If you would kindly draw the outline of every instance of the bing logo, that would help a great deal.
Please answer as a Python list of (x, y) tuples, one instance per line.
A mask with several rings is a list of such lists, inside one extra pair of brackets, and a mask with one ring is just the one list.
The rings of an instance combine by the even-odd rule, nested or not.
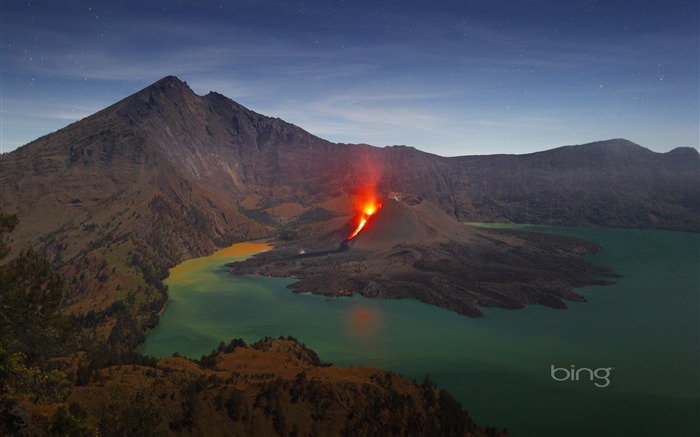
[(611, 371), (615, 368), (600, 368), (596, 369), (584, 368), (576, 368), (576, 365), (572, 364), (569, 368), (557, 368), (553, 365), (551, 365), (551, 378), (558, 382), (588, 380), (593, 382), (596, 387), (603, 388), (608, 387), (611, 383), (610, 379)]

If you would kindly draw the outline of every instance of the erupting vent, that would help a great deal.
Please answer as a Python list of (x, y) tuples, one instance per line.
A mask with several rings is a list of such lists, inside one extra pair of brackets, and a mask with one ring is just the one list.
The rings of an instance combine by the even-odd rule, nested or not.
[(359, 233), (365, 226), (370, 217), (376, 213), (382, 206), (373, 197), (366, 202), (359, 217), (361, 218), (356, 228), (352, 233), (347, 239), (348, 241), (352, 239), (359, 234)]

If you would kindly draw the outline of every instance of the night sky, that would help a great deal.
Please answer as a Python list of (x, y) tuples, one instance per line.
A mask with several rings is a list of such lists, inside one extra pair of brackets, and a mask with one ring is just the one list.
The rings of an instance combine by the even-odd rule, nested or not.
[(404, 144), (445, 156), (500, 153), (526, 153), (559, 146), (623, 137), (661, 153), (679, 146), (699, 147), (699, 0), (516, 1), (512, 0), (417, 1), (250, 0), (240, 1), (1, 1), (1, 151), (6, 152), (107, 106), (165, 76), (177, 75), (200, 96), (214, 90), (260, 113), (289, 121), (323, 138), (337, 142), (385, 145)]

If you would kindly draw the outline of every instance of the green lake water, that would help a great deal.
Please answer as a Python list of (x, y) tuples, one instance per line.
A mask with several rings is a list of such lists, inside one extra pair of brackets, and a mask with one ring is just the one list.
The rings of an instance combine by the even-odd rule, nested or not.
[[(486, 318), (472, 319), (406, 298), (405, 300), (376, 300), (359, 297), (334, 298), (294, 293), (284, 287), (294, 280), (253, 276), (234, 277), (226, 273), (224, 264), (245, 257), (241, 255), (221, 255), (183, 262), (165, 283), (169, 286), (169, 304), (159, 327), (149, 332), (142, 353), (162, 357), (177, 351), (185, 356), (198, 357), (209, 352), (221, 342), (240, 337), (251, 343), (265, 336), (294, 336), (316, 351), (322, 359), (339, 365), (375, 365), (420, 381), (427, 374), (459, 400), (479, 424), (507, 428), (513, 436), (700, 436), (700, 234), (650, 230), (558, 228), (518, 225), (519, 230), (542, 231), (577, 237), (601, 243), (605, 251), (588, 258), (620, 275), (614, 286), (588, 287), (578, 291), (588, 299), (586, 303), (569, 303), (569, 310), (558, 310), (534, 305), (523, 310), (486, 309)], [(556, 381), (551, 377), (551, 367), (571, 369), (571, 365), (592, 370), (611, 369), (607, 388), (603, 378), (594, 377), (592, 382), (584, 369), (578, 381)]]

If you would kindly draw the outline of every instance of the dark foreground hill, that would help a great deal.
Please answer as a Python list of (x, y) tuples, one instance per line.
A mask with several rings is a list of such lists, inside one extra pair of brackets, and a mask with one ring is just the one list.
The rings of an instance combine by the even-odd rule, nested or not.
[(428, 379), (421, 384), (412, 383), (397, 375), (377, 368), (361, 367), (343, 368), (321, 364), (315, 354), (294, 340), (285, 339), (275, 340), (266, 339), (249, 347), (238, 340), (238, 346), (223, 346), (197, 363), (178, 357), (165, 358), (149, 366), (114, 366), (100, 371), (100, 383), (76, 387), (68, 400), (87, 414), (86, 419), (111, 435), (234, 436), (365, 436), (380, 435), (433, 436), (503, 436), (507, 434), (477, 426), (456, 400), (443, 390), (438, 392)]

